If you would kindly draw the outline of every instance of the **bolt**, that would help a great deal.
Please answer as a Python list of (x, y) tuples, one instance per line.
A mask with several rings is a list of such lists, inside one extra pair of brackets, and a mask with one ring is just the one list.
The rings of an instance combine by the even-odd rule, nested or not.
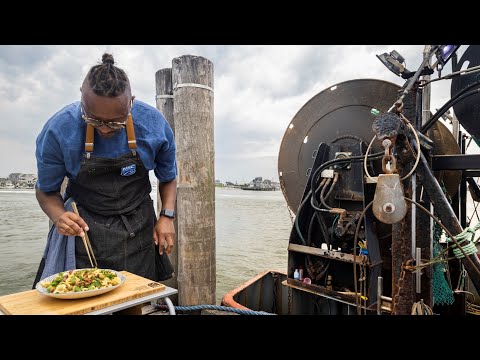
[(389, 147), (392, 145), (391, 141), (387, 138), (388, 139), (384, 139), (382, 143), (382, 145), (384, 148)]
[(385, 213), (391, 213), (395, 211), (395, 208), (394, 204), (390, 203), (386, 203), (383, 205), (383, 209)]

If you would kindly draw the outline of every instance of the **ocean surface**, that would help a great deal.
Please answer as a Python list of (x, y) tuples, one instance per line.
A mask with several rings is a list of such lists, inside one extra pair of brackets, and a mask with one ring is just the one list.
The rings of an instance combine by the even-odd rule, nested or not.
[[(217, 277), (216, 298), (218, 305), (224, 294), (242, 284), (262, 271), (272, 269), (287, 271), (287, 248), (291, 225), (287, 207), (281, 191), (247, 191), (238, 189), (216, 188), (216, 241)], [(49, 224), (48, 219), (39, 206), (35, 197), (34, 190), (2, 190), (0, 192), (0, 296), (31, 289), (35, 275), (45, 247)], [(156, 203), (156, 197), (152, 192), (151, 197)]]

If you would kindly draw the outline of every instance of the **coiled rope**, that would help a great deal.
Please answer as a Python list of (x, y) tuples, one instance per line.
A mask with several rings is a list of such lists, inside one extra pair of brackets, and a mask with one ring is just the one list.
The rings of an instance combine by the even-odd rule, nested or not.
[(434, 314), (432, 310), (428, 305), (423, 302), (423, 300), (422, 298), (419, 302), (415, 302), (412, 307), (411, 314), (412, 315), (432, 315)]
[[(277, 315), (275, 314), (262, 311), (257, 311), (249, 310), (234, 308), (226, 306), (208, 305), (195, 305), (191, 306), (174, 306), (175, 311), (186, 311), (184, 312), (192, 311), (196, 311), (206, 309), (233, 312), (242, 315)], [(159, 309), (163, 310), (168, 309), (167, 305), (154, 304), (154, 306)]]
[[(480, 222), (475, 227), (471, 228), (469, 227), (465, 228), (462, 232), (454, 237), (461, 246), (467, 256), (478, 253), (478, 251), (473, 240), (475, 235), (476, 231), (480, 229)], [(456, 244), (452, 244), (451, 246), (453, 250), (454, 255), (459, 259), (464, 258), (464, 255), (460, 249), (459, 250)], [(448, 236), (446, 236), (447, 241), (452, 242), (452, 239)]]

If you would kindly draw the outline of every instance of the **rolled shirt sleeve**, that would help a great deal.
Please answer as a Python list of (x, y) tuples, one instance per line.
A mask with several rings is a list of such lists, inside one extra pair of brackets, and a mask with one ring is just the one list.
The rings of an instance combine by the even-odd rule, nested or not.
[(154, 172), (156, 176), (160, 183), (168, 182), (175, 179), (177, 175), (176, 154), (176, 144), (175, 144), (173, 132), (167, 121), (164, 119), (163, 125), (163, 129), (164, 137), (158, 152), (155, 157), (155, 167)]
[(63, 157), (63, 153), (58, 142), (55, 138), (53, 133), (47, 127), (41, 132), (37, 138), (36, 145), (37, 173), (38, 176), (36, 185), (38, 189), (44, 192), (47, 192), (59, 190), (66, 174), (65, 163)]

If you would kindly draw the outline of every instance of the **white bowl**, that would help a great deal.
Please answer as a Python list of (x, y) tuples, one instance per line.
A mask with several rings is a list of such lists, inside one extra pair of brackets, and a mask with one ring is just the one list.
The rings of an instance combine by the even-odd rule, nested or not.
[[(120, 279), (120, 283), (114, 286), (99, 289), (91, 290), (76, 292), (72, 292), (56, 294), (48, 292), (47, 288), (43, 287), (40, 283), (47, 282), (51, 282), (59, 273), (52, 275), (41, 280), (36, 284), (35, 288), (43, 295), (59, 299), (77, 299), (90, 297), (95, 296), (109, 292), (117, 288), (124, 283), (126, 279), (125, 275), (122, 274), (114, 270), (108, 269), (98, 269), (101, 270), (106, 270), (115, 273)], [(86, 268), (84, 269), (74, 269), (74, 271), (87, 270), (92, 270)], [(62, 272), (64, 273), (70, 271), (70, 270)]]

